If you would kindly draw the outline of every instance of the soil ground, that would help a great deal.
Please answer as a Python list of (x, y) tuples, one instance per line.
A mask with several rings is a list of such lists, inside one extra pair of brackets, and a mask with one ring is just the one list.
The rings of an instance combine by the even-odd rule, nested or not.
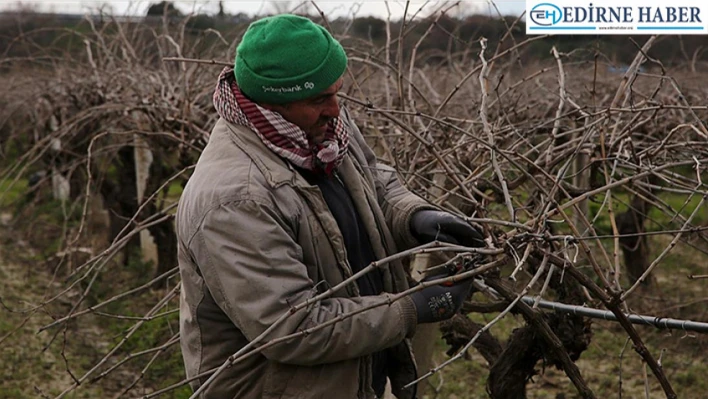
[[(121, 338), (120, 329), (101, 318), (84, 318), (70, 326), (65, 343), (63, 330), (59, 330), (51, 347), (44, 349), (53, 336), (51, 332), (37, 333), (39, 328), (52, 320), (44, 310), (28, 311), (45, 300), (46, 287), (57, 289), (63, 282), (53, 280), (52, 272), (42, 263), (14, 262), (9, 254), (18, 252), (32, 253), (33, 249), (19, 241), (4, 227), (0, 234), (2, 245), (0, 261), (0, 290), (3, 306), (0, 310), (0, 399), (16, 399), (46, 397), (53, 398), (72, 384), (73, 378), (67, 371), (67, 362), (73, 373), (90, 368)], [(657, 382), (627, 341), (626, 334), (616, 323), (597, 321), (593, 323), (594, 335), (589, 349), (583, 353), (577, 364), (587, 383), (599, 398), (663, 398), (664, 394)], [(705, 290), (708, 280), (687, 280), (688, 274), (705, 274), (704, 255), (679, 244), (656, 273), (659, 288), (640, 291), (632, 303), (633, 310), (640, 313), (697, 320), (707, 320)], [(638, 330), (650, 351), (659, 359), (680, 398), (704, 398), (708, 389), (708, 337), (693, 333), (662, 331), (639, 325)], [(468, 399), (488, 397), (485, 388), (488, 366), (480, 355), (472, 350), (468, 359), (460, 359), (425, 382), (423, 399), (443, 398)], [(538, 374), (528, 385), (528, 398), (577, 398), (576, 390), (562, 372), (539, 364)], [(93, 384), (85, 384), (65, 398), (112, 398), (139, 375), (143, 364), (130, 364), (112, 375)], [(140, 382), (139, 389), (126, 397), (133, 397), (165, 386), (164, 381), (178, 381), (183, 375), (178, 351), (174, 348), (165, 362), (152, 377)], [(523, 325), (520, 317), (509, 316), (493, 327), (491, 332), (502, 341), (517, 327)], [(436, 345), (434, 361), (438, 364), (447, 359), (445, 343), (440, 340)], [(162, 396), (166, 398), (187, 398), (190, 390), (184, 388)], [(669, 239), (654, 239), (653, 251), (661, 251)], [(67, 307), (78, 294), (72, 292), (58, 305)], [(478, 322), (490, 321), (495, 314), (471, 316)], [(144, 300), (154, 304), (154, 295)], [(150, 346), (159, 341), (149, 341)]]

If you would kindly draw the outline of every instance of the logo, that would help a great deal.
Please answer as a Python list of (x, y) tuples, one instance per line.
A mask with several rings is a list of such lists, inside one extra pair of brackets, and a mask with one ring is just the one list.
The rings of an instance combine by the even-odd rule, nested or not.
[(669, 2), (661, 0), (552, 0), (553, 4), (543, 0), (526, 0), (527, 17), (526, 22), (526, 34), (589, 34), (596, 35), (619, 34), (708, 34), (708, 4), (703, 0), (673, 0)]
[(314, 83), (310, 82), (307, 82), (303, 84), (304, 88), (309, 90), (314, 88)]
[(541, 3), (532, 8), (532, 9), (529, 13), (531, 20), (536, 24), (542, 26), (549, 26), (554, 25), (561, 21), (563, 13), (561, 8), (551, 3)]
[(268, 92), (283, 93), (289, 93), (302, 91), (302, 87), (299, 85), (294, 85), (296, 86), (286, 87), (285, 87), (262, 86), (262, 91), (266, 93)]

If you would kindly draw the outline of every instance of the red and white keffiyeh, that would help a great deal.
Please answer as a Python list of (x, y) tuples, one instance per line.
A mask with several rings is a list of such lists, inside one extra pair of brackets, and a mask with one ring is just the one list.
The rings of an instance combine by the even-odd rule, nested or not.
[(321, 144), (315, 144), (310, 142), (305, 132), (296, 125), (284, 119), (279, 113), (268, 110), (253, 102), (243, 95), (236, 82), (232, 68), (227, 67), (221, 72), (213, 98), (214, 105), (219, 115), (227, 121), (234, 124), (246, 126), (255, 132), (265, 145), (276, 154), (303, 169), (330, 174), (340, 165), (348, 149), (349, 135), (348, 127), (340, 117), (329, 122), (325, 137)]

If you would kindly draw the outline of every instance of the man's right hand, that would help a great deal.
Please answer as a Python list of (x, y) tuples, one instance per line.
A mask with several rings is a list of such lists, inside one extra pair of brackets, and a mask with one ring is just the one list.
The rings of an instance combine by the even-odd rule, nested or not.
[[(410, 296), (416, 308), (418, 323), (433, 323), (451, 318), (460, 308), (469, 295), (472, 288), (473, 279), (470, 278), (450, 286), (442, 285), (435, 285), (427, 287), (414, 293)], [(445, 277), (443, 276), (436, 276), (425, 280), (432, 280)]]

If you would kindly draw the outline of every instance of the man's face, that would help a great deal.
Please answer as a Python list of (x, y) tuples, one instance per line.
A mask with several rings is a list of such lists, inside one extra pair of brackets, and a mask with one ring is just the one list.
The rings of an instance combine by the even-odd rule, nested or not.
[(339, 80), (322, 92), (310, 98), (282, 105), (262, 104), (265, 108), (279, 113), (288, 121), (298, 126), (305, 132), (312, 143), (321, 143), (324, 139), (328, 123), (333, 119), (339, 117), (340, 109), (336, 94), (341, 88), (343, 84), (343, 80), (341, 77)]

